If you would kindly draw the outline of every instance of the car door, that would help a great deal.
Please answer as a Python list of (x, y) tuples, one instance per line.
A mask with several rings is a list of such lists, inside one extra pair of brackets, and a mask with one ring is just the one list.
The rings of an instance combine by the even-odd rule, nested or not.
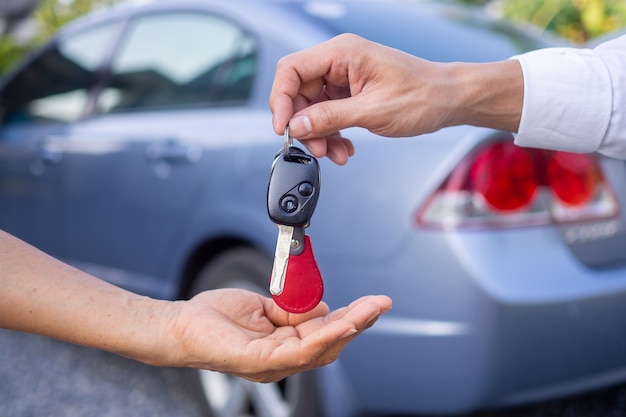
[(182, 12), (163, 12), (134, 18), (130, 23), (114, 57), (96, 103), (97, 115), (73, 127), (65, 158), (69, 180), (64, 203), (67, 261), (119, 285), (156, 296), (171, 294), (174, 283), (163, 276), (169, 248), (175, 244), (176, 234), (193, 209), (194, 197), (214, 156), (204, 148), (202, 131), (191, 127), (203, 119), (209, 109), (217, 110), (221, 105), (244, 106), (249, 95), (254, 68), (251, 38), (236, 25), (219, 17), (206, 14)]
[(5, 230), (52, 254), (59, 256), (63, 254), (62, 242), (63, 228), (61, 211), (66, 176), (64, 156), (67, 134), (73, 123), (83, 117), (88, 110), (91, 90), (97, 79), (97, 73), (111, 47), (119, 28), (116, 23), (93, 28), (66, 39), (62, 38), (50, 45), (5, 82), (0, 93), (0, 108), (2, 119), (0, 130), (0, 228)]

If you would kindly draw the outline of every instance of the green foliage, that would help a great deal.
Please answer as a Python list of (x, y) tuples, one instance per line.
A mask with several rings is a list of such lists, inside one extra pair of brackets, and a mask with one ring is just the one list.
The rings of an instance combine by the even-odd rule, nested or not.
[(22, 58), (22, 56), (30, 49), (26, 46), (18, 45), (8, 36), (0, 37), (0, 75), (7, 69), (11, 67)]
[(579, 43), (582, 43), (600, 35), (613, 31), (626, 25), (626, 2), (621, 0), (505, 0), (502, 15), (513, 20), (528, 22), (534, 25), (548, 30)]
[(45, 42), (53, 35), (64, 25), (70, 21), (92, 10), (111, 5), (119, 0), (41, 0), (33, 15), (38, 30), (35, 36), (24, 43), (19, 42), (10, 34), (5, 35), (0, 37), (0, 73), (2, 73), (11, 67), (27, 53)]
[(499, 10), (503, 17), (514, 21), (528, 23), (566, 38), (578, 43), (583, 43), (593, 38), (613, 31), (626, 26), (626, 1), (622, 0), (457, 0), (463, 3), (485, 5), (489, 5)]

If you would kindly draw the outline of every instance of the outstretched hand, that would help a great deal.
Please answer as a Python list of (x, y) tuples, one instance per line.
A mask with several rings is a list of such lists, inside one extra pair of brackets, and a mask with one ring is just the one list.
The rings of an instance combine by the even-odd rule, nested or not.
[(291, 136), (299, 140), (317, 157), (327, 156), (337, 164), (345, 164), (354, 153), (354, 146), (351, 141), (341, 136), (340, 130), (349, 127), (363, 127), (376, 134), (389, 137), (407, 137), (433, 132), (444, 127), (467, 124), (517, 132), (523, 101), (523, 79), (520, 64), (514, 60), (489, 63), (440, 63), (428, 61), (389, 47), (369, 41), (353, 34), (342, 34), (326, 42), (284, 57), (278, 62), (269, 101), (273, 117), (273, 126), (276, 133), (282, 135), (288, 124)]
[(433, 109), (435, 103), (431, 101), (428, 106), (416, 107), (412, 101), (426, 95), (433, 100), (429, 90), (439, 87), (426, 82), (432, 80), (436, 65), (397, 50), (372, 42), (351, 34), (344, 34), (311, 48), (287, 56), (278, 61), (274, 82), (269, 100), (273, 116), (274, 130), (280, 135), (288, 123), (291, 135), (300, 140), (316, 156), (320, 157), (325, 155), (338, 164), (344, 164), (354, 152), (354, 146), (349, 140), (341, 136), (340, 129), (355, 126), (364, 127), (375, 133), (387, 136), (404, 136), (436, 130), (443, 122), (439, 119), (445, 115), (436, 112), (420, 117), (420, 113)]
[(335, 360), (348, 343), (361, 332), (373, 324), (380, 315), (391, 309), (391, 300), (385, 296), (367, 296), (331, 313), (324, 302), (306, 314), (291, 314), (279, 308), (271, 298), (241, 289), (220, 289), (203, 292), (186, 301), (157, 300), (138, 295), (98, 279), (59, 261), (6, 233), (0, 231), (0, 288), (4, 299), (0, 306), (0, 327), (39, 334), (81, 345), (101, 349), (153, 365), (202, 368), (232, 374), (254, 381), (265, 382), (276, 381), (298, 372), (325, 365)]
[(328, 364), (336, 360), (342, 350), (361, 332), (372, 325), (380, 315), (391, 309), (391, 300), (385, 296), (368, 296), (358, 299), (348, 306), (330, 312), (326, 303), (321, 303), (313, 310), (304, 314), (293, 314), (284, 311), (277, 306), (272, 299), (249, 291), (237, 289), (223, 289), (202, 292), (189, 301), (181, 302), (178, 318), (173, 324), (173, 331), (181, 342), (179, 351), (181, 356), (175, 360), (176, 364), (218, 371), (239, 376), (255, 382), (268, 382), (280, 380), (292, 374)]

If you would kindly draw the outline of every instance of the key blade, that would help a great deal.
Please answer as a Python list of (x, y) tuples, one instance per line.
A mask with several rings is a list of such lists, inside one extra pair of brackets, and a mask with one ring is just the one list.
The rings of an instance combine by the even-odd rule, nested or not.
[(290, 253), (292, 237), (293, 237), (294, 227), (280, 224), (278, 224), (279, 231), (278, 236), (272, 272), (270, 282), (270, 293), (273, 295), (280, 295), (283, 291), (285, 280), (287, 267)]

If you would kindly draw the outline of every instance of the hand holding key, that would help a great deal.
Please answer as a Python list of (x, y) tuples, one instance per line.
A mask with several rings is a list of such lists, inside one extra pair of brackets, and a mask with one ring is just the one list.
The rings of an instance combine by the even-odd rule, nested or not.
[(524, 94), (524, 85), (521, 67), (517, 59), (488, 63), (443, 63), (427, 61), (393, 48), (369, 41), (353, 34), (341, 34), (328, 41), (282, 58), (278, 63), (269, 101), (273, 116), (273, 125), (276, 133), (281, 133), (286, 125), (291, 126), (291, 132), (317, 157), (327, 156), (336, 163), (343, 166), (354, 153), (354, 147), (351, 141), (341, 135), (341, 130), (355, 126), (363, 127), (376, 134), (388, 137), (409, 137), (435, 131), (444, 127), (466, 124), (516, 132), (519, 126)]
[(308, 226), (319, 197), (320, 181), (320, 173), (318, 161), (294, 145), (288, 127), (285, 132), (284, 147), (275, 158), (271, 170), (267, 198), (268, 213), (271, 220), (278, 225), (279, 231), (272, 273), (270, 281), (270, 292), (276, 303), (285, 310), (294, 313), (303, 313), (311, 310), (320, 302), (323, 294), (323, 281), (313, 254), (310, 238), (304, 234), (304, 229)]
[(379, 316), (391, 308), (391, 300), (384, 296), (363, 297), (332, 312), (324, 302), (305, 314), (291, 314), (281, 309), (269, 298), (248, 290), (230, 288), (205, 291), (186, 301), (167, 301), (140, 296), (105, 282), (67, 265), (0, 230), (0, 246), (3, 250), (0, 260), (0, 282), (3, 298), (0, 308), (0, 328), (10, 329), (44, 335), (68, 342), (105, 350), (153, 365), (175, 367), (190, 367), (207, 369), (235, 375), (254, 381), (265, 382), (277, 381), (295, 373), (325, 365), (335, 360), (351, 340), (374, 323)]

